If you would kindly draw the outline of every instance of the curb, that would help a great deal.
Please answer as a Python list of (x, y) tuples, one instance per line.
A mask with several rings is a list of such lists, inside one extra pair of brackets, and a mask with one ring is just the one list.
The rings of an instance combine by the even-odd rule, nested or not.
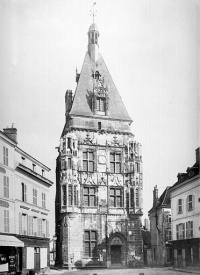
[(187, 273), (196, 274), (200, 274), (200, 271), (196, 270), (184, 269), (172, 268), (168, 268), (168, 270), (170, 270), (180, 272)]

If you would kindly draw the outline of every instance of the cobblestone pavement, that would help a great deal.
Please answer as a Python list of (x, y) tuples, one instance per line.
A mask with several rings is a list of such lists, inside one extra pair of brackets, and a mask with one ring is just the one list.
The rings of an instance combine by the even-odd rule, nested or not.
[(167, 268), (143, 268), (141, 269), (108, 269), (88, 270), (81, 270), (75, 271), (63, 270), (55, 271), (57, 270), (52, 270), (48, 273), (43, 274), (46, 275), (44, 274), (52, 275), (56, 275), (60, 274), (65, 275), (179, 275), (183, 274), (187, 275), (188, 274), (192, 275), (193, 274), (198, 274), (194, 272), (194, 273), (187, 271), (180, 271), (182, 270), (177, 271)]

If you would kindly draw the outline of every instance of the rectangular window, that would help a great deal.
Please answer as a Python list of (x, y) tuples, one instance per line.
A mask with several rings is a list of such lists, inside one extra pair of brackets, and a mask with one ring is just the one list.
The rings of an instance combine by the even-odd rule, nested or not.
[(83, 189), (84, 193), (83, 204), (85, 206), (96, 206), (96, 201), (95, 197), (96, 193), (96, 188), (94, 187), (84, 187), (84, 191)]
[(122, 194), (123, 196), (122, 189), (120, 188), (110, 188), (110, 206), (113, 207), (122, 207)]
[(61, 159), (61, 170), (66, 170), (66, 163), (65, 159)]
[(66, 206), (66, 185), (64, 185), (62, 186), (63, 196), (63, 206)]
[(78, 193), (77, 186), (74, 186), (74, 205), (78, 205)]
[(178, 199), (178, 214), (182, 213), (183, 209), (183, 200), (182, 199)]
[(5, 198), (9, 198), (9, 177), (5, 176), (4, 177), (4, 196)]
[(37, 217), (33, 217), (33, 235), (36, 236), (37, 236)]
[(42, 237), (46, 237), (46, 229), (47, 231), (46, 224), (46, 220), (44, 219), (42, 219)]
[(136, 172), (140, 173), (139, 172), (140, 170), (139, 167), (139, 163), (137, 162), (135, 163), (136, 167)]
[(35, 173), (36, 171), (36, 165), (34, 164), (32, 164), (32, 169)]
[(8, 166), (8, 148), (4, 147), (3, 148), (3, 164), (7, 166)]
[(72, 162), (71, 158), (68, 158), (68, 169), (71, 169), (72, 167)]
[(186, 238), (192, 238), (193, 236), (193, 221), (190, 221), (186, 222)]
[(23, 183), (21, 183), (22, 189), (22, 200), (23, 202), (27, 202), (27, 186)]
[(9, 228), (9, 210), (4, 210), (4, 232), (8, 232), (7, 233), (10, 231)]
[(94, 170), (94, 152), (86, 151), (84, 152), (83, 153), (83, 171), (93, 172)]
[(134, 190), (132, 187), (130, 190), (130, 198), (131, 204), (131, 208), (134, 208)]
[(171, 223), (171, 214), (167, 214), (166, 217), (166, 221), (167, 223)]
[(33, 235), (33, 217), (32, 216), (28, 216), (28, 235)]
[(136, 188), (135, 191), (136, 207), (139, 207), (139, 188)]
[(68, 204), (69, 206), (76, 205), (77, 205), (77, 186), (75, 186), (69, 185), (68, 188)]
[(42, 193), (42, 207), (45, 208), (46, 208), (46, 194), (44, 193)]
[(33, 204), (36, 205), (37, 205), (37, 190), (35, 189), (33, 189)]
[(24, 235), (27, 235), (27, 215), (26, 214), (22, 214), (22, 229), (21, 233)]
[(183, 223), (176, 225), (176, 233), (177, 239), (185, 239), (185, 224)]
[(193, 209), (193, 195), (189, 195), (187, 198), (188, 206), (188, 211), (194, 210)]
[(101, 130), (101, 122), (98, 122), (98, 130)]
[(86, 257), (96, 257), (97, 255), (97, 233), (96, 231), (88, 230), (86, 232), (85, 230), (84, 239), (84, 253)]
[(97, 98), (97, 111), (105, 112), (105, 98)]
[(171, 230), (167, 230), (166, 233), (166, 241), (171, 241), (172, 239), (172, 231)]
[(37, 236), (41, 237), (42, 235), (42, 219), (40, 218), (37, 219), (38, 225), (37, 223), (38, 228), (37, 233), (39, 234)]
[(119, 153), (110, 153), (110, 172), (113, 173), (121, 173), (121, 154)]
[(68, 205), (71, 206), (72, 206), (73, 202), (73, 197), (72, 193), (73, 195), (72, 190), (72, 185), (69, 185), (68, 188)]

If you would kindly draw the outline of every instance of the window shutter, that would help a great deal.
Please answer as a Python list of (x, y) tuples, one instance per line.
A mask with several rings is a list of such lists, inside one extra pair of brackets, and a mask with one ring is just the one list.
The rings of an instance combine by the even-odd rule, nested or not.
[(22, 213), (19, 213), (19, 234), (22, 234)]
[(177, 241), (179, 238), (179, 236), (178, 225), (176, 225), (176, 235)]
[(30, 220), (31, 216), (28, 216), (27, 219), (28, 225), (27, 229), (28, 227), (28, 235), (31, 235), (31, 229), (30, 231), (31, 225)]
[(188, 238), (188, 228), (189, 230), (188, 226), (188, 222), (186, 222), (186, 238)]
[(6, 192), (7, 194), (6, 189), (6, 176), (4, 176), (4, 197), (6, 197)]
[(50, 221), (46, 220), (46, 233), (47, 239), (49, 236), (49, 222)]
[(7, 198), (9, 198), (9, 189), (10, 191), (9, 184), (9, 177), (7, 177)]
[(182, 238), (185, 239), (185, 225), (186, 224), (182, 223)]
[(40, 236), (40, 218), (37, 218), (37, 236)]
[(189, 195), (188, 195), (186, 200), (187, 206), (186, 207), (188, 211), (189, 209)]
[(190, 234), (192, 238), (193, 236), (193, 221), (191, 221), (190, 224)]

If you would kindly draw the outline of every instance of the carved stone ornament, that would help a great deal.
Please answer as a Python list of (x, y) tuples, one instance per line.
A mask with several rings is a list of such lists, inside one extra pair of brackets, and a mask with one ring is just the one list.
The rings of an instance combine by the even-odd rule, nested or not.
[(95, 79), (94, 84), (94, 92), (96, 96), (101, 97), (106, 97), (107, 95), (107, 89), (104, 84), (104, 79), (101, 77), (98, 78), (100, 79)]
[(111, 174), (109, 180), (111, 182), (111, 186), (112, 185), (122, 186), (122, 181), (119, 176), (115, 175), (116, 174)]
[(106, 185), (107, 183), (107, 181), (106, 174), (100, 174), (99, 172), (98, 177), (98, 185)]
[(110, 143), (114, 146), (120, 146), (120, 144), (118, 140), (117, 141), (117, 137), (116, 134), (113, 138), (113, 141)]
[(97, 179), (96, 175), (95, 175), (92, 173), (84, 173), (82, 174), (82, 178), (83, 182), (82, 183), (86, 185), (97, 185)]
[(111, 242), (111, 245), (123, 245), (123, 244), (120, 238), (116, 236), (116, 237), (113, 238)]
[(89, 132), (88, 134), (87, 132), (86, 137), (83, 141), (83, 145), (84, 144), (88, 145), (93, 144), (93, 139), (91, 138)]

